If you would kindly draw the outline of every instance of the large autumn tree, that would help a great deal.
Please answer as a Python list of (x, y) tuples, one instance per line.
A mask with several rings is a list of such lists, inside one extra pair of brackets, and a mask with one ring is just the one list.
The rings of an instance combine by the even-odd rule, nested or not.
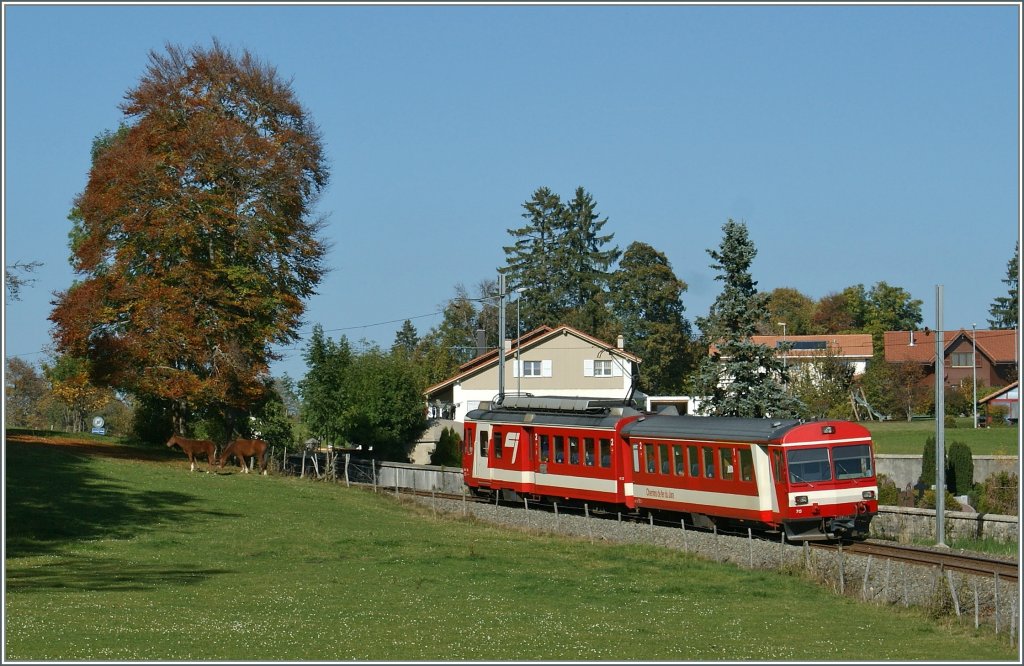
[(237, 55), (216, 42), (209, 48), (168, 46), (165, 53), (151, 52), (146, 71), (120, 107), (125, 117), (121, 128), (95, 142), (87, 188), (73, 201), (70, 262), (80, 279), (56, 297), (51, 317), (59, 350), (90, 360), (93, 381), (173, 404), (178, 428), (184, 415), (192, 409), (218, 409), (232, 420), (253, 408), (266, 394), (269, 362), (276, 358), (271, 345), (295, 342), (305, 304), (324, 274), (325, 243), (318, 237), (322, 223), (312, 210), (329, 177), (319, 131), (287, 81), (247, 51)]

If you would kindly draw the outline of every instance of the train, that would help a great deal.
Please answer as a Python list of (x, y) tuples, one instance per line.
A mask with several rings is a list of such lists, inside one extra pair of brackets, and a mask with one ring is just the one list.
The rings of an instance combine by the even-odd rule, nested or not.
[(464, 424), (462, 460), (464, 480), (471, 493), (511, 500), (528, 499), (655, 515), (668, 514), (702, 528), (754, 528), (796, 541), (864, 540), (879, 506), (871, 432), (857, 423), (840, 420), (811, 421), (680, 415), (671, 409), (650, 413), (616, 400), (578, 397), (508, 396), (499, 402), (485, 402), (467, 414)]

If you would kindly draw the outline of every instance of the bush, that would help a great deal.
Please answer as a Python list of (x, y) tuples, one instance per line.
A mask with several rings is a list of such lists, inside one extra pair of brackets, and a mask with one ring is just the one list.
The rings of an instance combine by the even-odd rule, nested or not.
[[(931, 489), (925, 490), (921, 498), (917, 503), (917, 508), (936, 510), (936, 491)], [(947, 489), (945, 493), (944, 506), (944, 511), (961, 511), (963, 508), (957, 499)]]
[(963, 495), (969, 494), (973, 487), (973, 476), (974, 470), (972, 453), (970, 447), (962, 442), (954, 441), (946, 450), (946, 485), (954, 494)]
[(895, 482), (886, 475), (880, 473), (877, 477), (878, 491), (878, 504), (888, 506), (899, 506), (899, 490)]
[(936, 463), (935, 452), (936, 446), (935, 437), (930, 435), (927, 439), (922, 452), (922, 472), (919, 480), (927, 487), (935, 485), (936, 469)]
[(978, 488), (976, 492), (976, 510), (981, 513), (991, 513), (1005, 515), (1018, 515), (1018, 506), (1017, 502), (1019, 481), (1018, 475), (1003, 471), (989, 476)]
[(454, 429), (447, 427), (443, 429), (434, 451), (432, 452), (430, 460), (432, 465), (447, 466), (461, 466), (461, 438)]

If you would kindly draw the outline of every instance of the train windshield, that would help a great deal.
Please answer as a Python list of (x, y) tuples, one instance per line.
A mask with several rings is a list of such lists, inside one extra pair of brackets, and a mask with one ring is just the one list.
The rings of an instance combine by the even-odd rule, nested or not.
[(831, 451), (827, 448), (810, 448), (789, 450), (787, 457), (787, 464), (791, 483), (808, 483), (828, 481), (833, 479), (842, 480), (869, 478), (874, 475), (872, 465), (870, 445), (835, 446)]
[(837, 446), (832, 450), (835, 463), (835, 476), (837, 480), (873, 477), (873, 472), (870, 445), (850, 445), (848, 446)]
[(791, 483), (801, 483), (827, 481), (831, 479), (831, 471), (829, 461), (828, 448), (802, 448), (788, 451), (787, 464)]

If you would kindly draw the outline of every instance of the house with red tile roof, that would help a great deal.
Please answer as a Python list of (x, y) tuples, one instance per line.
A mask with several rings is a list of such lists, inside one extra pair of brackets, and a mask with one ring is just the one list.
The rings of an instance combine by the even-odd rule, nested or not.
[[(1017, 331), (1013, 329), (997, 330), (960, 330), (943, 331), (942, 366), (944, 386), (949, 387), (959, 385), (963, 379), (971, 380), (975, 378), (979, 386), (1005, 386), (1017, 380)], [(934, 383), (937, 332), (926, 329), (922, 331), (889, 331), (884, 333), (885, 360), (891, 362), (917, 362), (924, 368), (926, 376), (922, 383)]]
[(797, 366), (815, 361), (819, 361), (826, 357), (830, 356), (853, 367), (855, 376), (864, 373), (868, 361), (872, 356), (872, 338), (870, 334), (828, 334), (824, 335), (791, 335), (787, 336), (761, 335), (752, 336), (752, 341), (756, 344), (766, 345), (776, 350), (776, 354), (782, 358), (787, 365)]

